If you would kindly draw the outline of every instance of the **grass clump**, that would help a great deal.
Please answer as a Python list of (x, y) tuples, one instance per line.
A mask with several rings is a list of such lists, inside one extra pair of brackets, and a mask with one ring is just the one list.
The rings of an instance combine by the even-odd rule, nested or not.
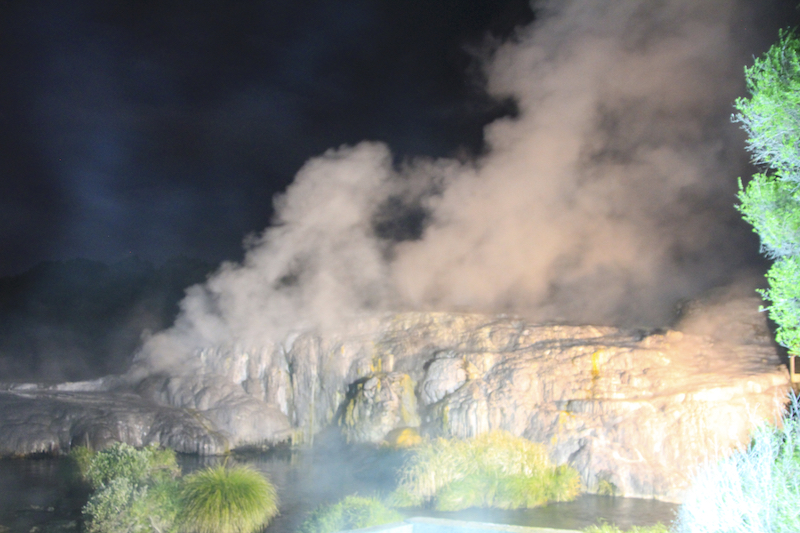
[(364, 528), (401, 521), (403, 517), (400, 513), (388, 507), (379, 499), (375, 497), (362, 497), (355, 495), (351, 495), (334, 504), (319, 507), (311, 513), (299, 528), (297, 533), (335, 533), (339, 531)]
[(790, 407), (788, 415), (783, 418), (781, 426), (765, 425), (755, 429), (749, 447), (713, 464), (708, 464), (697, 473), (683, 505), (679, 509), (674, 533), (797, 533), (800, 529), (800, 431), (798, 397), (792, 393), (790, 397)]
[(535, 507), (551, 501), (566, 501), (574, 499), (582, 490), (578, 471), (566, 465), (555, 467), (550, 464), (547, 453), (543, 446), (503, 431), (493, 431), (468, 440), (442, 439), (426, 442), (417, 447), (400, 471), (398, 488), (392, 496), (392, 503), (397, 506), (431, 506), (438, 510), (452, 511), (473, 507), (492, 507), (506, 509)]
[(187, 476), (181, 492), (182, 508), (178, 518), (183, 531), (195, 533), (252, 533), (266, 526), (273, 517), (278, 514), (278, 499), (274, 486), (260, 473), (249, 467), (239, 466), (229, 468), (219, 466), (206, 469)]

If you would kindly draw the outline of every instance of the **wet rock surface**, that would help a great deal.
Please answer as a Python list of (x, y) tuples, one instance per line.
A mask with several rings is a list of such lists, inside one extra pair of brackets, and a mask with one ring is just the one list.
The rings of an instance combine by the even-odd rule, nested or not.
[(0, 391), (0, 456), (25, 455), (67, 452), (73, 445), (86, 445), (98, 450), (113, 442), (122, 441), (137, 446), (152, 444), (167, 446), (181, 453), (211, 454), (224, 452), (229, 447), (228, 439), (213, 428), (212, 424), (197, 413), (150, 403), (135, 394), (104, 391), (65, 391), (41, 389)]
[(377, 443), (385, 440), (392, 431), (400, 428), (419, 427), (420, 421), (413, 380), (406, 374), (397, 372), (373, 374), (351, 385), (347, 400), (338, 419), (348, 442), (368, 442)]
[[(415, 425), (423, 435), (468, 437), (493, 429), (503, 429), (546, 445), (554, 461), (577, 467), (589, 492), (612, 489), (621, 495), (679, 502), (695, 467), (708, 457), (746, 442), (754, 425), (779, 418), (790, 387), (788, 372), (771, 340), (756, 298), (713, 308), (722, 321), (704, 321), (702, 310), (690, 309), (680, 331), (648, 331), (592, 326), (534, 325), (514, 317), (437, 313), (406, 313), (354, 320), (351, 330), (334, 335), (299, 334), (284, 342), (261, 347), (219, 346), (199, 351), (190, 365), (165, 375), (148, 375), (140, 365), (122, 379), (95, 386), (96, 392), (12, 390), (0, 394), (0, 451), (5, 454), (64, 449), (85, 433), (140, 444), (155, 442), (198, 453), (219, 453), (225, 447), (265, 446), (290, 438), (295, 442), (310, 442), (320, 430), (339, 425), (354, 442), (379, 442), (396, 429)], [(113, 391), (128, 386), (125, 394)]]

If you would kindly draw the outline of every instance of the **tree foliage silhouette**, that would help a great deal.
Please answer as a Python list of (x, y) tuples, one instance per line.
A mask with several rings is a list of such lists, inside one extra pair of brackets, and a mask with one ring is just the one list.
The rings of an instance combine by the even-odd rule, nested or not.
[(765, 171), (755, 174), (747, 185), (743, 186), (740, 177), (739, 204), (737, 208), (761, 238), (761, 251), (774, 262), (767, 275), (769, 289), (759, 291), (770, 304), (766, 309), (777, 325), (776, 340), (793, 355), (800, 355), (800, 42), (794, 31), (782, 30), (778, 41), (750, 67), (744, 68), (749, 97), (736, 99), (735, 107), (738, 112), (732, 117), (748, 133), (747, 148), (752, 153), (752, 161)]

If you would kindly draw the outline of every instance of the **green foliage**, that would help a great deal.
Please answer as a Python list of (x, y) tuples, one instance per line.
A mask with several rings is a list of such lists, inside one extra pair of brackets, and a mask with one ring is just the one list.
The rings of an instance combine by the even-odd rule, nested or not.
[(674, 533), (748, 533), (756, 531), (764, 533), (795, 533), (800, 531), (800, 424), (798, 420), (800, 409), (797, 397), (792, 394), (789, 415), (785, 417), (779, 427), (768, 425), (760, 427), (753, 433), (750, 446), (700, 470), (697, 474), (679, 511)]
[(751, 151), (753, 162), (768, 167), (773, 174), (758, 173), (745, 187), (740, 183), (738, 210), (760, 236), (762, 252), (776, 261), (768, 275), (769, 289), (760, 293), (773, 304), (768, 309), (771, 317), (778, 326), (776, 340), (794, 355), (800, 354), (800, 289), (797, 262), (800, 250), (800, 41), (793, 32), (781, 31), (779, 39), (763, 57), (756, 59), (753, 66), (744, 70), (750, 98), (737, 98), (735, 106), (738, 112), (734, 117), (748, 134), (747, 147)]
[(69, 461), (74, 468), (77, 477), (84, 481), (88, 481), (86, 474), (95, 454), (90, 448), (83, 446), (75, 446), (70, 449), (68, 456)]
[(597, 494), (605, 496), (616, 496), (618, 489), (616, 485), (610, 481), (606, 479), (600, 479), (598, 483)]
[[(793, 32), (782, 30), (778, 40), (763, 57), (756, 59), (752, 67), (745, 68), (746, 83), (750, 98), (740, 98), (736, 100), (735, 107), (739, 113), (734, 117), (748, 133), (748, 148), (753, 154), (753, 162), (795, 175), (800, 168), (800, 58), (797, 54), (800, 50), (800, 42)], [(792, 176), (792, 182), (798, 180)]]
[(557, 467), (551, 466), (546, 452), (543, 446), (501, 431), (494, 431), (469, 440), (443, 439), (424, 443), (416, 448), (401, 470), (398, 488), (391, 498), (393, 504), (400, 507), (432, 505), (438, 510), (452, 511), (472, 507), (492, 507), (511, 509), (539, 506), (551, 501), (567, 501), (573, 499), (582, 491), (578, 472), (565, 465)]
[[(180, 471), (177, 463), (174, 450), (161, 449), (151, 446), (138, 450), (132, 446), (122, 443), (116, 443), (110, 447), (94, 454), (84, 472), (84, 477), (94, 488), (98, 488), (121, 476), (136, 484), (152, 481), (170, 479), (178, 475)], [(79, 452), (84, 456), (86, 452)]]
[(778, 259), (771, 267), (767, 274), (767, 279), (771, 288), (760, 292), (764, 297), (769, 299), (772, 303), (769, 309), (770, 316), (779, 326), (776, 333), (776, 341), (783, 346), (787, 347), (793, 355), (800, 355), (800, 256), (790, 256)]
[(598, 525), (593, 525), (583, 529), (583, 533), (670, 533), (666, 525), (660, 523), (650, 526), (636, 526), (624, 531), (612, 524), (601, 523)]
[(124, 477), (117, 477), (104, 486), (93, 494), (83, 509), (83, 513), (86, 520), (85, 530), (89, 533), (123, 533), (127, 532), (136, 533), (149, 531), (146, 519), (146, 515), (140, 505), (148, 491), (146, 487), (140, 486)]
[(754, 227), (754, 231), (759, 234), (761, 241), (761, 252), (771, 258), (777, 258), (797, 254), (800, 250), (800, 199), (796, 185), (773, 175), (755, 174), (746, 187), (740, 186), (739, 199), (741, 203), (737, 207), (742, 214), (744, 219)]
[(177, 519), (181, 509), (180, 491), (181, 487), (180, 480), (174, 479), (169, 480), (160, 480), (149, 486), (146, 501), (149, 521), (152, 528), (156, 533), (172, 533), (179, 531)]
[(229, 468), (219, 466), (206, 469), (192, 474), (185, 479), (181, 494), (182, 508), (178, 519), (183, 531), (195, 533), (252, 533), (266, 526), (278, 512), (278, 498), (274, 487), (265, 476), (249, 467), (240, 466)]
[(174, 451), (149, 447), (137, 449), (125, 444), (119, 443), (97, 453), (76, 447), (70, 455), (87, 482), (96, 489), (83, 509), (87, 533), (176, 533), (180, 531), (192, 533), (252, 533), (262, 528), (278, 511), (276, 490), (263, 475), (249, 468), (241, 467), (227, 469), (223, 467), (209, 468), (195, 473), (182, 480), (178, 478), (180, 472)]
[(171, 533), (176, 531), (175, 520), (178, 510), (178, 493), (176, 481), (165, 481), (152, 485), (142, 485), (124, 477), (116, 477), (103, 486), (92, 495), (83, 510), (86, 521), (85, 530), (89, 533)]
[(174, 531), (175, 518), (178, 511), (178, 485), (175, 479), (179, 473), (174, 451), (149, 447), (138, 449), (123, 443), (117, 443), (95, 454), (86, 448), (78, 447), (72, 449), (70, 455), (82, 473), (84, 479), (96, 489), (83, 509), (87, 533), (143, 533), (148, 532), (165, 533)]
[(352, 494), (335, 504), (319, 507), (311, 513), (299, 528), (297, 533), (335, 533), (339, 531), (364, 528), (401, 521), (403, 517), (400, 513), (388, 507), (376, 497), (361, 497)]

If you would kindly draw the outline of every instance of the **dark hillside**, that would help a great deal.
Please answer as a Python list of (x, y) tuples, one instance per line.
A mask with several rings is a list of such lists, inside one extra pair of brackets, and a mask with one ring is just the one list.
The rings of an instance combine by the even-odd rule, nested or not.
[(146, 331), (156, 331), (171, 325), (178, 311), (178, 305), (187, 287), (203, 281), (212, 268), (209, 264), (180, 256), (157, 268), (148, 262), (133, 258), (110, 265), (85, 259), (41, 263), (23, 274), (0, 278), (0, 381), (83, 380), (123, 371)]

